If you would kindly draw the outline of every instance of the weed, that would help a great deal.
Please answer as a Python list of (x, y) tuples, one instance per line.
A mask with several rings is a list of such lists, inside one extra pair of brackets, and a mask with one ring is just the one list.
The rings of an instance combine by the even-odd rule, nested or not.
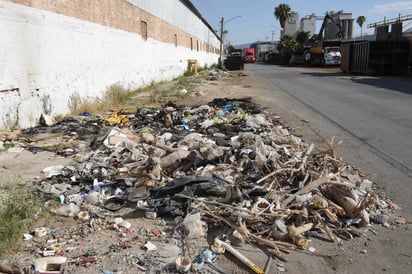
[(186, 70), (183, 75), (186, 77), (194, 75), (192, 74), (194, 73), (190, 70)]
[(83, 98), (72, 97), (74, 98), (73, 102), (74, 102), (72, 109), (71, 107), (72, 114), (77, 115), (80, 113), (84, 112), (88, 112), (93, 113), (98, 112), (100, 109), (100, 104), (95, 101), (96, 100), (92, 100), (89, 98)]
[(213, 69), (217, 69), (218, 65), (215, 63), (213, 64), (212, 64), (210, 68)]
[(125, 89), (122, 85), (116, 84), (112, 85), (112, 87), (111, 85), (105, 93), (103, 99), (104, 104), (108, 104), (112, 106), (119, 106), (127, 102), (130, 97), (131, 92), (129, 91), (131, 90)]
[(203, 65), (205, 66), (200, 66), (198, 69), (198, 71), (199, 73), (203, 71), (207, 71), (208, 69), (208, 65), (206, 64)]
[[(69, 104), (72, 114), (76, 115), (82, 112), (96, 113), (100, 113), (117, 108), (122, 108), (123, 111), (135, 108), (140, 105), (149, 104), (157, 104), (165, 101), (165, 97), (178, 96), (183, 97), (178, 92), (179, 90), (184, 89), (190, 90), (191, 85), (199, 83), (206, 78), (203, 74), (193, 75), (192, 71), (186, 70), (183, 75), (175, 79), (171, 82), (151, 82), (151, 84), (145, 87), (134, 90), (126, 89), (121, 84), (115, 84), (109, 87), (103, 96), (101, 100), (82, 99), (77, 93), (70, 97)], [(207, 65), (203, 66), (200, 71), (207, 70)]]
[(41, 211), (42, 201), (40, 197), (36, 195), (34, 189), (26, 184), (23, 183), (21, 178), (5, 178), (6, 179), (0, 183), (0, 188), (2, 195), (0, 198), (1, 203), (0, 212), (0, 223), (2, 224), (0, 227), (0, 257), (13, 251), (17, 244), (22, 238), (22, 233), (30, 229), (34, 221)]
[(81, 163), (83, 159), (83, 157), (78, 155), (72, 158), (73, 163)]

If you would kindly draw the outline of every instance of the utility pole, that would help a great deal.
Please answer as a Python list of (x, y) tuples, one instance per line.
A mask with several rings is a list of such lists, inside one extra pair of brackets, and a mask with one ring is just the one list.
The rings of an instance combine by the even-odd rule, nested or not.
[[(220, 25), (221, 23), (220, 30), (220, 54), (218, 62), (218, 65), (221, 69), (223, 66), (222, 62), (223, 46), (223, 40), (224, 26), (225, 22), (223, 16), (221, 19)], [(226, 21), (226, 23), (228, 23), (233, 20), (237, 18), (239, 18), (242, 16), (236, 16)]]
[(220, 24), (221, 25), (220, 34), (220, 53), (218, 62), (218, 66), (221, 68), (223, 67), (222, 64), (222, 59), (223, 43), (223, 33), (224, 23), (224, 19), (222, 16)]

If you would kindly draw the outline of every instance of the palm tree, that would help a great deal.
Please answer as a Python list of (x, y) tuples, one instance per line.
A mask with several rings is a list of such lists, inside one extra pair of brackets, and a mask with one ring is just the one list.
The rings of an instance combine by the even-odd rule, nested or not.
[(274, 14), (275, 18), (279, 20), (280, 25), (283, 30), (284, 28), (287, 20), (290, 16), (291, 9), (289, 5), (287, 4), (281, 3), (283, 4), (279, 4), (279, 6), (275, 7)]
[(360, 26), (361, 30), (361, 36), (363, 35), (362, 32), (362, 27), (365, 21), (366, 21), (366, 17), (364, 16), (358, 16), (356, 20), (357, 24)]
[(281, 37), (280, 42), (280, 51), (287, 53), (290, 53), (296, 50), (297, 46), (297, 42), (294, 40), (292, 36), (289, 35), (285, 35)]

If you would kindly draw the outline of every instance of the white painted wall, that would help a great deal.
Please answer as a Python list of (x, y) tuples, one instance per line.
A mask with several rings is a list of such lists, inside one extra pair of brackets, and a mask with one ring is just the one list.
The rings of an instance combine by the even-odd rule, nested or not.
[(99, 98), (111, 84), (120, 83), (126, 88), (136, 88), (164, 80), (171, 80), (183, 74), (187, 67), (187, 59), (197, 59), (200, 66), (216, 64), (219, 55), (174, 46), (150, 39), (146, 41), (136, 34), (95, 24), (69, 17), (0, 0), (0, 129), (6, 129), (16, 124), (23, 128), (35, 126), (41, 114), (46, 113), (54, 116), (70, 112), (70, 97), (75, 96)]

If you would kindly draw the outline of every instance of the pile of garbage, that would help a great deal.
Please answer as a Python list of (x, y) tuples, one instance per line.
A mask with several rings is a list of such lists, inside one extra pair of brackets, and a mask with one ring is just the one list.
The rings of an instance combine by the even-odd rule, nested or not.
[[(59, 155), (76, 158), (71, 166), (51, 166), (43, 169), (44, 177), (34, 182), (40, 192), (60, 201), (60, 206), (54, 210), (55, 214), (84, 221), (89, 228), (100, 224), (98, 220), (115, 216), (119, 218), (107, 226), (124, 231), (130, 230), (130, 224), (118, 216), (121, 209), (128, 206), (143, 212), (143, 216), (150, 219), (175, 218), (176, 222), (172, 234), (179, 230), (182, 237), (197, 239), (206, 237), (210, 226), (224, 226), (225, 235), (214, 239), (204, 255), (209, 259), (226, 250), (230, 252), (256, 273), (264, 273), (261, 269), (235, 249), (237, 242), (252, 242), (280, 260), (287, 261), (287, 254), (296, 249), (309, 249), (312, 235), (318, 235), (331, 242), (360, 236), (369, 228), (371, 223), (380, 223), (389, 226), (394, 224), (390, 211), (398, 207), (387, 198), (374, 193), (373, 183), (362, 170), (351, 166), (335, 155), (336, 144), (332, 138), (322, 150), (292, 134), (279, 117), (255, 106), (250, 98), (214, 99), (210, 104), (193, 107), (179, 106), (170, 103), (158, 108), (140, 108), (133, 114), (117, 113), (107, 117), (89, 115), (78, 118), (67, 118), (51, 126), (31, 128), (22, 133), (29, 139), (39, 133), (64, 133), (67, 146), (44, 147), (29, 143), (24, 147), (34, 153), (40, 150), (53, 150)], [(188, 271), (193, 268), (193, 262), (186, 256), (176, 256), (176, 271)], [(145, 250), (153, 248), (149, 240), (144, 243)], [(145, 269), (144, 260), (137, 264), (140, 269)], [(53, 252), (52, 256), (61, 256), (65, 254)], [(33, 234), (46, 232), (34, 230)], [(89, 257), (84, 257), (85, 265)]]

